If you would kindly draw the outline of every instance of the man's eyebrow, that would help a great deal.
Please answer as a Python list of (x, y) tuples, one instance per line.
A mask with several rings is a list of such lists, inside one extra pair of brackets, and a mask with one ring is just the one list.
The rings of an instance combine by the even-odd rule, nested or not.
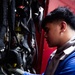
[(44, 30), (47, 31), (50, 29), (46, 27), (45, 26)]
[(44, 30), (47, 30), (49, 28), (45, 27), (44, 26)]

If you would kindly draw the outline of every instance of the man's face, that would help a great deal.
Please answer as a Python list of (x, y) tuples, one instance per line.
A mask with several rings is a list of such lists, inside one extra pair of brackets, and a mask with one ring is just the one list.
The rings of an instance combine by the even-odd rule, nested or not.
[(60, 23), (47, 23), (47, 25), (45, 27), (45, 37), (49, 47), (54, 47), (59, 45), (60, 43)]

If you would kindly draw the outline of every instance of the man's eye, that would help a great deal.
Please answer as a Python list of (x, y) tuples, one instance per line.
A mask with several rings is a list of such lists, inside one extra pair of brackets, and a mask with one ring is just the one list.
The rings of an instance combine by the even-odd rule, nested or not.
[(45, 32), (48, 33), (49, 31), (49, 29), (46, 29)]

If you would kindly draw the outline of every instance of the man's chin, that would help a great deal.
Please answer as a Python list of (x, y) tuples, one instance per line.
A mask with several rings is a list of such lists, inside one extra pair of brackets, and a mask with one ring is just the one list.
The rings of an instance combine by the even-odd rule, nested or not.
[(48, 47), (56, 47), (56, 46), (49, 44)]

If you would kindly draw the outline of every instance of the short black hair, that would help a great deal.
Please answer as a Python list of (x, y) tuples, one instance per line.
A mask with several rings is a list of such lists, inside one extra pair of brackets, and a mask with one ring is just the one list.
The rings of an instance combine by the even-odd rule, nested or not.
[(71, 13), (71, 10), (69, 8), (65, 7), (59, 7), (57, 8), (48, 14), (42, 21), (42, 25), (41, 25), (43, 29), (44, 29), (47, 23), (51, 23), (55, 21), (59, 21), (64, 20), (74, 31), (75, 29), (75, 15), (74, 15), (72, 11)]

